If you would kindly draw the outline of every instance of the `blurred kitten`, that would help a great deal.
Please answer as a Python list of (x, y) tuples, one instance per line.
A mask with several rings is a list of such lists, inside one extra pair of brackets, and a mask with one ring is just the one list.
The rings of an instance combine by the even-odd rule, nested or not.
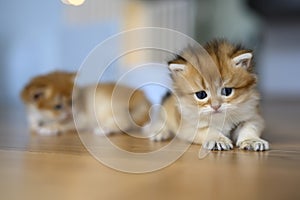
[[(149, 120), (148, 111), (151, 105), (141, 90), (137, 90), (124, 86), (117, 86), (112, 83), (105, 83), (91, 86), (74, 88), (75, 93), (72, 101), (72, 95), (74, 83), (75, 73), (70, 73), (61, 71), (57, 71), (51, 73), (33, 78), (25, 87), (21, 93), (21, 97), (26, 106), (28, 115), (29, 125), (31, 130), (40, 134), (56, 134), (75, 129), (74, 119), (73, 115), (76, 115), (76, 127), (80, 130), (93, 131), (97, 134), (106, 134), (114, 132), (124, 131), (142, 126)], [(72, 102), (75, 107), (72, 112)]]
[(264, 121), (259, 112), (259, 94), (256, 88), (257, 78), (253, 71), (252, 51), (244, 48), (239, 45), (234, 45), (224, 40), (215, 40), (206, 44), (203, 50), (192, 47), (185, 48), (179, 57), (169, 62), (169, 67), (173, 84), (174, 94), (169, 94), (164, 98), (158, 120), (150, 129), (157, 134), (151, 139), (159, 141), (166, 139), (177, 133), (179, 129), (178, 137), (197, 144), (202, 144), (204, 148), (214, 150), (228, 150), (233, 148), (231, 137), (239, 148), (249, 150), (261, 151), (269, 149), (268, 142), (260, 138), (262, 132), (264, 127)]
[(55, 134), (66, 131), (75, 129), (74, 128), (72, 113), (72, 92), (74, 83), (75, 73), (64, 72), (60, 71), (56, 71), (45, 75), (38, 76), (32, 79), (24, 88), (21, 93), (21, 97), (23, 101), (26, 106), (28, 119), (30, 128), (31, 131), (36, 132), (40, 134)]

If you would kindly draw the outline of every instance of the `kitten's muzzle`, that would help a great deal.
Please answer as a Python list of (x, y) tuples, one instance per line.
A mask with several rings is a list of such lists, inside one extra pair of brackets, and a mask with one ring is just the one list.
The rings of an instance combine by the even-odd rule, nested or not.
[(218, 112), (220, 111), (218, 111), (221, 106), (222, 105), (218, 104), (216, 105), (211, 105), (211, 107), (214, 111)]

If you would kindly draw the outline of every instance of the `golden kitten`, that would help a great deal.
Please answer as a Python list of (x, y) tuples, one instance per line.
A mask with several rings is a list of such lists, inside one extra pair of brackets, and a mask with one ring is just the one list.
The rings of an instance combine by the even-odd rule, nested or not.
[[(228, 150), (233, 148), (232, 139), (238, 148), (249, 150), (260, 151), (269, 149), (268, 142), (260, 138), (262, 132), (264, 127), (264, 121), (259, 112), (259, 94), (256, 88), (257, 81), (257, 77), (253, 72), (253, 54), (251, 50), (245, 49), (240, 45), (234, 45), (224, 40), (215, 40), (208, 43), (204, 46), (204, 50), (193, 47), (189, 47), (183, 50), (180, 56), (169, 62), (169, 68), (173, 82), (174, 93), (169, 95), (164, 98), (158, 120), (150, 129), (157, 133), (152, 139), (159, 141), (168, 138), (177, 133), (179, 129), (178, 137), (197, 144), (202, 144), (204, 148), (212, 150)], [(166, 123), (161, 127), (163, 121)]]
[[(148, 111), (151, 105), (144, 94), (141, 90), (134, 90), (131, 88), (111, 83), (104, 83), (92, 86), (80, 87), (74, 85), (74, 79), (77, 74), (61, 71), (57, 71), (51, 73), (33, 78), (25, 87), (21, 93), (21, 97), (25, 104), (27, 109), (29, 124), (31, 130), (40, 134), (55, 134), (75, 129), (74, 116), (76, 120), (76, 127), (80, 130), (93, 131), (97, 134), (106, 134), (114, 132), (124, 131), (144, 125), (149, 119)], [(74, 104), (73, 111), (71, 105)], [(75, 93), (73, 96), (73, 87)]]

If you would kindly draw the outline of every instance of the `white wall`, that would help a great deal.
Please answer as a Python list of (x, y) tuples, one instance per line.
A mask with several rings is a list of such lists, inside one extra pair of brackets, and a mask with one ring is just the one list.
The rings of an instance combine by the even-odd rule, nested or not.
[[(300, 96), (299, 64), (300, 60), (300, 28), (298, 22), (290, 23), (278, 23), (263, 27), (262, 31), (265, 35), (264, 42), (260, 44), (257, 37), (259, 24), (253, 14), (249, 13), (240, 0), (184, 1), (179, 1), (175, 4), (170, 1), (159, 1), (89, 0), (81, 7), (70, 7), (62, 4), (60, 0), (28, 0), (24, 1), (14, 0), (0, 0), (0, 92), (0, 101), (17, 102), (19, 91), (32, 76), (56, 69), (76, 70), (90, 51), (97, 44), (112, 35), (127, 28), (135, 28), (124, 26), (129, 18), (123, 14), (131, 11), (130, 6), (138, 2), (143, 5), (138, 7), (144, 9), (138, 13), (145, 14), (146, 23), (138, 26), (159, 26), (171, 28), (184, 32), (191, 36), (196, 26), (198, 35), (193, 36), (201, 41), (206, 41), (214, 37), (227, 37), (233, 40), (244, 41), (258, 48), (258, 64), (262, 91), (270, 96), (287, 95)], [(116, 46), (108, 49), (108, 53), (119, 48)], [(196, 20), (192, 18), (197, 14)], [(198, 7), (193, 3), (198, 2)]]
[(59, 66), (59, 52), (57, 48), (58, 40), (58, 28), (60, 25), (61, 6), (53, 1), (49, 1), (27, 0), (26, 3), (16, 0), (11, 0), (9, 1), (1, 1), (1, 9), (0, 13), (1, 25), (1, 35), (0, 39), (1, 43), (1, 50), (4, 54), (1, 60), (1, 77), (3, 90), (1, 93), (1, 99), (14, 99), (18, 96), (18, 92), (26, 80), (28, 76), (46, 71), (54, 66)]
[(300, 97), (300, 24), (296, 22), (285, 23), (279, 22), (272, 22), (266, 25), (264, 29), (264, 38), (258, 62), (260, 69), (261, 80), (260, 78), (262, 92), (263, 91), (269, 98), (280, 98), (282, 99), (294, 97)]
[[(111, 35), (119, 32), (120, 26), (117, 19), (107, 19), (83, 23), (74, 21), (71, 23), (68, 19), (67, 12), (68, 6), (62, 4), (60, 0), (25, 0), (27, 1), (11, 0), (7, 1), (1, 0), (0, 5), (0, 22), (1, 26), (0, 35), (1, 66), (0, 71), (0, 101), (19, 102), (19, 93), (21, 89), (29, 79), (36, 75), (57, 69), (70, 70), (77, 70), (88, 53), (99, 43)], [(74, 8), (80, 12), (80, 7)]]

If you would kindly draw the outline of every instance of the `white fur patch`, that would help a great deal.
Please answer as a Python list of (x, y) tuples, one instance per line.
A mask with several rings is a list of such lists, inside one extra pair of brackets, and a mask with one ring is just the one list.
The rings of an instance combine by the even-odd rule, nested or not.
[(182, 64), (170, 64), (169, 67), (170, 70), (175, 71), (183, 71), (185, 69), (186, 65)]
[[(234, 63), (236, 66), (237, 67), (248, 67), (248, 66), (253, 55), (251, 54), (253, 53), (245, 53), (243, 54), (242, 54), (238, 56), (237, 56), (232, 59)], [(245, 61), (247, 62), (244, 62)]]

